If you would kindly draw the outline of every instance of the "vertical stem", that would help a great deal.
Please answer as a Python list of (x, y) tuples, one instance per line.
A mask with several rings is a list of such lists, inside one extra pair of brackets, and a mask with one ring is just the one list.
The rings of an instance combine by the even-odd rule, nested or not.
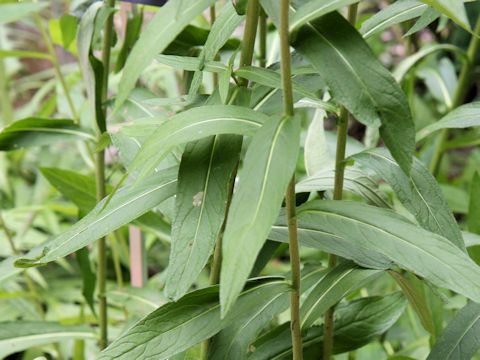
[[(335, 168), (334, 191), (333, 200), (341, 200), (343, 196), (343, 188), (344, 178), (346, 145), (348, 130), (348, 123), (349, 115), (346, 109), (342, 108), (340, 115), (337, 121), (337, 140), (336, 149)], [(328, 360), (331, 358), (333, 347), (334, 321), (334, 307), (330, 307), (325, 314), (324, 325), (323, 359)], [(356, 23), (358, 4), (349, 6), (348, 15), (349, 22), (353, 25)], [(330, 254), (328, 264), (329, 268), (333, 268), (336, 264), (337, 260), (335, 254)]]
[[(461, 105), (464, 101), (468, 87), (471, 82), (471, 77), (480, 44), (480, 18), (479, 16), (467, 51), (467, 58), (461, 70), (455, 91), (451, 110), (452, 110)], [(448, 139), (448, 129), (442, 130), (430, 164), (430, 170), (435, 176), (438, 172), (443, 155), (444, 147), (445, 143)]]
[(34, 15), (35, 22), (40, 32), (50, 57), (51, 62), (56, 76), (62, 88), (64, 93), (72, 116), (74, 121), (78, 122), (79, 118), (78, 114), (68, 88), (65, 78), (62, 73), (55, 48), (53, 43), (43, 24), (41, 17), (37, 14)]
[[(253, 58), (255, 41), (258, 23), (259, 12), (260, 12), (259, 0), (249, 0), (246, 11), (246, 19), (244, 33), (241, 56), (240, 59), (240, 67), (247, 66), (251, 65)], [(248, 80), (241, 78), (239, 80), (239, 85), (244, 86), (248, 86)]]
[(8, 76), (6, 70), (4, 59), (0, 59), (0, 99), (1, 115), (2, 121), (0, 125), (7, 126), (13, 119), (13, 109), (11, 104), (10, 99), (8, 88)]
[[(210, 25), (212, 26), (216, 20), (216, 10), (215, 3), (214, 5), (210, 6)], [(218, 85), (218, 73), (214, 72), (212, 74), (214, 88), (216, 88)]]
[(259, 24), (259, 63), (260, 67), (266, 67), (267, 45), (267, 17), (265, 11), (262, 9), (260, 9)]
[[(302, 349), (302, 341), (300, 323), (300, 261), (297, 228), (295, 191), (295, 173), (294, 173), (286, 191), (286, 201), (288, 228), (290, 258), (292, 278), (291, 301), (290, 307), (291, 317), (292, 356), (294, 360), (300, 360), (303, 358)], [(289, 0), (281, 0), (280, 9), (280, 25), (278, 30), (280, 39), (281, 71), (283, 90), (284, 114), (287, 116), (293, 116), (294, 112), (292, 84), (291, 79), (291, 59), (288, 30), (289, 28)]]
[[(100, 335), (99, 344), (100, 349), (104, 349), (108, 344), (108, 322), (107, 309), (106, 286), (106, 240), (105, 237), (98, 240), (98, 290)], [(103, 105), (108, 97), (108, 85), (111, 47), (113, 31), (113, 15), (110, 15), (105, 23), (103, 32), (102, 53), (103, 74), (102, 79), (102, 86), (101, 99)], [(106, 194), (105, 177), (105, 152), (102, 150), (96, 153), (95, 164), (96, 178), (97, 202), (104, 198)], [(98, 138), (99, 142), (102, 135), (106, 130), (106, 108), (104, 104), (102, 110), (102, 114), (101, 118), (97, 118)], [(116, 0), (103, 0), (106, 7), (114, 7)]]

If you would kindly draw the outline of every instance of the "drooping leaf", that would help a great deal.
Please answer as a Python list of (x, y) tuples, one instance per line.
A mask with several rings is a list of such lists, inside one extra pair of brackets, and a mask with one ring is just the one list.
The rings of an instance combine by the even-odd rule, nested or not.
[[(432, 67), (425, 67), (418, 70), (416, 74), (419, 78), (423, 80), (431, 95), (448, 109), (452, 109), (453, 105), (453, 101), (456, 84), (456, 73), (453, 71), (448, 75), (454, 75), (449, 77), (446, 73), (442, 71), (442, 61), (447, 59), (442, 59), (438, 64), (438, 66)], [(451, 71), (455, 69), (451, 66)]]
[(14, 261), (16, 266), (23, 267), (38, 266), (61, 258), (87, 245), (108, 234), (112, 231), (136, 219), (174, 194), (176, 185), (177, 168), (172, 168), (150, 177), (135, 186), (129, 186), (119, 190), (110, 200), (105, 207), (106, 198), (102, 201), (88, 214), (66, 231), (44, 244), (33, 249), (25, 255)]
[[(406, 304), (405, 298), (398, 292), (382, 297), (367, 297), (338, 305), (335, 312), (333, 346), (333, 353), (337, 354), (357, 349), (367, 344), (388, 330), (398, 319), (404, 311)], [(290, 323), (285, 323), (257, 339), (251, 346), (250, 360), (286, 360), (292, 358)], [(314, 326), (304, 331), (303, 340), (304, 359), (316, 359), (322, 351), (323, 335), (323, 326)]]
[(230, 186), (232, 174), (238, 163), (238, 156), (241, 146), (241, 137), (225, 135), (210, 137), (188, 145), (182, 157), (179, 173), (176, 202), (176, 213), (173, 221), (172, 236), (172, 245), (165, 289), (167, 296), (177, 299), (185, 294), (196, 279), (208, 260), (212, 252), (223, 223), (227, 204), (228, 192)]
[(268, 118), (266, 115), (243, 107), (231, 105), (208, 105), (194, 108), (180, 113), (174, 116), (159, 126), (149, 138), (145, 142), (131, 165), (132, 170), (136, 169), (142, 166), (142, 175), (150, 173), (174, 146), (196, 140), (213, 135), (222, 134), (237, 134), (250, 135), (254, 133), (265, 123)]
[(219, 291), (218, 286), (214, 286), (189, 293), (176, 302), (169, 303), (156, 310), (143, 319), (118, 338), (100, 355), (99, 360), (114, 359), (132, 359), (142, 357), (146, 358), (167, 359), (216, 334), (226, 326), (250, 316), (251, 312), (257, 311), (270, 303), (272, 299), (280, 294), (289, 292), (289, 286), (285, 281), (273, 278), (265, 278), (250, 281), (239, 297), (235, 307), (224, 319), (220, 318), (220, 305), (218, 301)]
[[(476, 280), (480, 273), (480, 269), (466, 254), (450, 241), (443, 237), (423, 229), (409, 222), (399, 215), (387, 209), (379, 208), (355, 202), (322, 200), (308, 203), (300, 207), (298, 215), (299, 227), (330, 234), (337, 237), (336, 244), (318, 244), (317, 248), (323, 248), (329, 252), (354, 260), (362, 256), (357, 249), (362, 249), (364, 258), (368, 259), (378, 253), (388, 258), (400, 267), (428, 280), (434, 285), (452, 290), (475, 301), (480, 300), (480, 286)], [(302, 232), (298, 231), (301, 239)]]
[(480, 102), (475, 102), (463, 105), (450, 112), (438, 121), (420, 130), (417, 134), (417, 141), (421, 140), (428, 136), (436, 131), (443, 129), (460, 128), (467, 128), (469, 127), (480, 126)]
[(254, 265), (255, 259), (262, 247), (281, 206), (285, 191), (295, 168), (299, 144), (300, 121), (296, 118), (273, 116), (254, 136), (249, 146), (241, 169), (238, 176), (239, 181), (233, 196), (223, 240), (223, 256), (221, 274), (221, 294), (222, 314), (227, 314), (234, 303)]
[[(378, 188), (377, 183), (366, 173), (358, 169), (352, 168), (346, 168), (344, 176), (344, 190), (350, 191), (359, 195), (371, 203), (383, 207), (390, 207), (390, 206), (386, 197)], [(333, 190), (335, 177), (335, 171), (332, 169), (326, 169), (309, 176), (297, 183), (296, 188), (296, 192), (307, 192)]]
[(422, 13), (428, 9), (427, 5), (418, 0), (398, 0), (383, 9), (364, 22), (360, 30), (364, 37), (367, 38), (384, 30), (396, 24), (419, 17)]
[(457, 223), (435, 179), (422, 162), (414, 158), (412, 169), (410, 176), (405, 175), (395, 161), (391, 158), (387, 152), (381, 149), (371, 149), (350, 157), (364, 166), (373, 170), (381, 177), (388, 182), (404, 206), (413, 214), (420, 225), (426, 229), (444, 237), (463, 250), (465, 249), (463, 239)]
[(351, 262), (347, 261), (332, 269), (311, 291), (306, 298), (301, 307), (301, 327), (304, 329), (309, 327), (319, 318), (323, 315), (325, 311), (336, 304), (351, 292), (362, 287), (367, 283), (377, 278), (383, 274), (381, 270), (364, 269)]
[(126, 62), (120, 83), (118, 92), (114, 107), (116, 110), (126, 100), (130, 92), (134, 87), (136, 82), (143, 70), (147, 67), (157, 54), (162, 53), (181, 31), (197, 16), (203, 12), (206, 8), (215, 2), (212, 0), (186, 0), (182, 1), (170, 1), (158, 10), (154, 17), (142, 32), (138, 40), (135, 44)]
[(464, 1), (456, 0), (420, 0), (424, 3), (434, 8), (451, 19), (466, 30), (471, 32), (471, 29), (465, 8)]
[(63, 325), (55, 322), (37, 321), (14, 321), (10, 322), (4, 322), (0, 323), (0, 357), (4, 358), (10, 355), (27, 349), (59, 342), (60, 340), (82, 339), (95, 341), (96, 336), (93, 330), (87, 326), (75, 325)]
[(94, 136), (77, 126), (72, 120), (60, 119), (45, 119), (32, 117), (17, 121), (5, 128), (0, 133), (0, 151), (8, 151), (26, 147), (49, 145), (55, 142), (61, 141), (84, 140), (94, 140)]
[(331, 13), (305, 26), (300, 29), (293, 46), (303, 55), (307, 58), (329, 86), (334, 99), (343, 104), (358, 120), (366, 125), (380, 127), (381, 136), (397, 161), (406, 173), (410, 171), (414, 146), (414, 127), (406, 97), (401, 89), (389, 72), (378, 61), (366, 43), (354, 28), (339, 13)]
[(311, 0), (297, 8), (296, 12), (295, 12), (290, 21), (289, 30), (292, 34), (294, 32), (309, 22), (314, 20), (323, 15), (349, 5), (359, 2), (359, 0)]
[(428, 46), (422, 47), (419, 51), (401, 61), (395, 69), (393, 75), (398, 82), (401, 82), (410, 69), (411, 69), (422, 60), (429, 55), (441, 51), (448, 51), (459, 55), (460, 57), (465, 58), (465, 52), (458, 47), (450, 44), (436, 44)]
[(18, 2), (10, 3), (0, 3), (0, 25), (15, 21), (20, 20), (25, 17), (32, 13), (38, 12), (48, 6), (47, 2)]
[(456, 316), (451, 320), (443, 333), (439, 338), (433, 347), (427, 359), (428, 360), (444, 359), (447, 360), (470, 360), (480, 347), (480, 340), (478, 336), (480, 329), (480, 304), (472, 302), (470, 302), (456, 314)]

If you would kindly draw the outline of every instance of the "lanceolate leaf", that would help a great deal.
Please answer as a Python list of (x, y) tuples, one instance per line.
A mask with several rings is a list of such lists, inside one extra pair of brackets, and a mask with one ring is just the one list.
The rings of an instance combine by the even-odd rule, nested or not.
[(262, 113), (243, 107), (231, 105), (208, 105), (191, 109), (180, 113), (174, 116), (159, 126), (157, 130), (147, 139), (131, 165), (132, 171), (143, 166), (141, 176), (150, 173), (169, 152), (174, 146), (218, 134), (234, 134), (251, 135), (257, 131), (266, 121), (268, 117)]
[[(389, 210), (354, 202), (342, 201), (314, 201), (301, 207), (298, 216), (300, 227), (318, 230), (338, 236), (337, 242), (339, 250), (338, 255), (352, 259), (359, 256), (352, 245), (362, 249), (369, 254), (374, 251), (390, 259), (400, 267), (416, 274), (437, 286), (447, 288), (463, 295), (475, 301), (480, 301), (480, 286), (477, 280), (480, 275), (480, 269), (466, 254), (450, 241), (443, 237), (425, 230), (407, 221), (402, 217)], [(330, 248), (332, 253), (337, 253), (334, 248)], [(351, 254), (345, 254), (350, 248)]]
[(451, 19), (458, 24), (468, 31), (471, 31), (470, 25), (468, 19), (464, 3), (464, 1), (456, 0), (420, 0), (424, 3), (434, 8)]
[(62, 258), (108, 234), (112, 231), (136, 219), (174, 194), (176, 185), (177, 168), (172, 168), (150, 177), (137, 185), (120, 189), (110, 200), (108, 204), (104, 206), (106, 199), (102, 201), (88, 214), (66, 231), (45, 244), (33, 249), (23, 257), (15, 261), (16, 266), (23, 267), (38, 266)]
[(440, 120), (420, 130), (417, 134), (417, 141), (421, 140), (434, 132), (442, 129), (453, 128), (465, 128), (469, 127), (480, 126), (480, 102), (473, 102), (459, 107), (449, 113)]
[(17, 353), (29, 348), (56, 343), (63, 340), (82, 339), (91, 340), (95, 341), (96, 335), (91, 328), (86, 326), (74, 325), (64, 325), (57, 323), (40, 321), (36, 322), (28, 321), (16, 321), (12, 322), (0, 322), (0, 357), (4, 358), (12, 354)]
[(381, 149), (371, 149), (358, 154), (353, 155), (352, 158), (360, 163), (364, 166), (373, 170), (381, 177), (388, 182), (404, 206), (413, 214), (420, 225), (427, 230), (431, 231), (446, 238), (458, 247), (463, 250), (465, 249), (464, 242), (460, 230), (436, 180), (421, 161), (414, 159), (412, 169), (410, 176), (406, 176), (401, 170), (398, 165), (390, 156), (387, 152)]
[[(209, 354), (208, 358), (211, 360), (240, 360), (245, 359), (249, 350), (249, 345), (253, 342), (260, 332), (271, 320), (276, 315), (288, 309), (290, 297), (288, 292), (283, 292), (272, 297), (270, 301), (260, 308), (253, 309), (249, 311), (249, 315), (238, 321), (233, 322), (213, 338), (209, 350)], [(326, 269), (319, 268), (311, 271), (302, 277), (301, 281), (302, 293), (308, 290), (325, 276)]]
[(273, 116), (253, 138), (248, 148), (243, 165), (239, 172), (239, 181), (234, 193), (223, 240), (223, 256), (221, 274), (221, 295), (222, 313), (226, 315), (234, 303), (254, 265), (256, 257), (266, 239), (271, 227), (277, 216), (283, 200), (285, 190), (296, 166), (299, 143), (300, 121), (296, 118)]
[[(378, 188), (377, 183), (367, 174), (359, 169), (347, 168), (344, 175), (344, 190), (350, 191), (359, 195), (371, 203), (381, 207), (390, 207), (390, 206), (386, 197)], [(332, 190), (334, 187), (335, 171), (331, 169), (318, 172), (300, 181), (296, 186), (296, 192), (308, 192)]]
[(404, 94), (389, 72), (379, 63), (366, 43), (354, 28), (339, 13), (330, 13), (300, 29), (293, 46), (310, 61), (328, 85), (334, 98), (344, 105), (360, 122), (370, 126), (380, 126), (380, 132), (387, 146), (403, 170), (408, 173), (410, 169), (414, 147), (414, 127), (407, 101)]
[(427, 5), (418, 0), (398, 0), (380, 11), (364, 22), (360, 30), (364, 37), (367, 38), (382, 31), (387, 28), (394, 25), (420, 16), (424, 11), (428, 9)]
[(441, 15), (436, 9), (432, 8), (427, 8), (429, 9), (425, 10), (418, 20), (415, 23), (408, 31), (404, 36), (409, 36), (419, 31), (424, 29), (433, 22), (441, 16)]
[[(400, 292), (382, 297), (378, 296), (363, 298), (337, 306), (335, 313), (333, 349), (334, 354), (352, 351), (367, 344), (388, 330), (398, 319), (404, 311), (406, 304), (405, 299)], [(292, 358), (291, 347), (291, 335), (289, 323), (285, 323), (264, 335), (252, 344), (249, 360), (286, 360)], [(305, 330), (303, 337), (303, 351), (306, 359), (316, 359), (322, 351), (323, 335), (323, 326), (314, 326)]]
[(51, 145), (53, 142), (79, 140), (93, 140), (94, 136), (80, 128), (71, 120), (59, 119), (26, 118), (15, 122), (9, 126), (3, 129), (0, 133), (0, 151), (7, 151), (27, 147), (47, 145)]
[(176, 302), (168, 303), (150, 314), (131, 328), (123, 335), (118, 338), (100, 355), (99, 360), (114, 359), (135, 359), (140, 357), (144, 358), (167, 359), (214, 335), (229, 324), (240, 321), (254, 312), (268, 305), (272, 299), (283, 293), (289, 292), (289, 285), (283, 280), (265, 278), (250, 281), (240, 295), (235, 307), (229, 313), (227, 317), (220, 319), (220, 305), (218, 301), (219, 292), (218, 285), (189, 293)]
[(294, 32), (302, 26), (311, 21), (317, 18), (330, 12), (334, 11), (343, 7), (349, 5), (359, 2), (359, 0), (312, 0), (307, 2), (303, 5), (298, 8), (295, 13), (292, 17), (290, 21), (289, 27), (290, 27), (289, 31)]
[(382, 270), (377, 270), (363, 269), (351, 262), (345, 262), (332, 269), (312, 290), (303, 303), (301, 309), (301, 328), (309, 328), (316, 320), (322, 316), (325, 311), (336, 304), (349, 293), (363, 286), (368, 282), (378, 277), (382, 274)]
[(194, 18), (200, 14), (210, 5), (215, 2), (212, 0), (185, 0), (181, 1), (170, 1), (158, 10), (155, 16), (148, 24), (141, 34), (138, 40), (132, 50), (126, 62), (121, 80), (119, 85), (119, 89), (115, 104), (115, 109), (118, 109), (122, 103), (126, 100), (130, 92), (134, 87), (136, 82), (143, 70), (147, 67), (157, 54), (162, 53), (175, 38)]
[(172, 237), (172, 245), (166, 283), (166, 292), (167, 296), (177, 299), (186, 293), (196, 279), (208, 260), (211, 254), (223, 223), (227, 204), (228, 190), (230, 186), (232, 174), (238, 162), (239, 154), (242, 142), (241, 137), (224, 135), (210, 137), (188, 145), (182, 157), (179, 173), (176, 202), (176, 214), (173, 222)]
[(427, 359), (432, 360), (440, 359), (445, 360), (470, 360), (480, 347), (480, 340), (478, 336), (480, 329), (480, 304), (472, 302), (463, 307), (450, 322), (443, 333), (437, 341)]

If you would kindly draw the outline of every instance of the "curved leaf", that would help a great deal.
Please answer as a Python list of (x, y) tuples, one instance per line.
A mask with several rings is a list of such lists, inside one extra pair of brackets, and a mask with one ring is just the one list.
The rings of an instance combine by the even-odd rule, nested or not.
[(376, 270), (364, 269), (348, 261), (335, 267), (313, 288), (304, 301), (301, 307), (301, 328), (309, 328), (315, 321), (323, 315), (325, 311), (336, 304), (351, 292), (362, 287), (367, 283), (382, 275), (382, 270)]
[[(324, 200), (308, 203), (301, 207), (297, 217), (301, 227), (337, 235), (338, 251), (329, 247), (330, 251), (344, 257), (352, 259), (359, 256), (352, 244), (368, 253), (376, 252), (390, 259), (400, 267), (416, 274), (428, 280), (436, 286), (447, 288), (463, 295), (475, 301), (480, 300), (480, 286), (477, 280), (480, 275), (480, 267), (473, 262), (465, 253), (447, 239), (418, 227), (392, 211), (355, 202), (341, 201), (328, 201)], [(351, 254), (345, 254), (349, 249)]]
[(456, 316), (451, 320), (443, 333), (432, 348), (427, 360), (435, 360), (439, 359), (446, 360), (470, 360), (480, 347), (480, 338), (477, 336), (480, 331), (480, 304), (471, 302), (458, 312)]
[(424, 3), (434, 8), (451, 19), (458, 24), (468, 31), (471, 32), (470, 26), (465, 7), (463, 1), (459, 0), (420, 0)]
[(218, 134), (234, 134), (251, 135), (261, 127), (267, 120), (268, 116), (250, 109), (243, 107), (231, 105), (207, 105), (188, 110), (175, 115), (158, 127), (151, 136), (149, 136), (136, 156), (131, 165), (132, 170), (139, 169), (142, 165), (142, 171), (140, 177), (152, 172), (162, 159), (171, 151), (174, 146)]
[(114, 230), (134, 220), (150, 210), (174, 194), (176, 185), (177, 168), (173, 168), (150, 177), (136, 186), (132, 186), (121, 189), (112, 197), (106, 206), (104, 205), (107, 198), (103, 200), (89, 213), (69, 229), (46, 243), (34, 249), (15, 261), (15, 266), (22, 267), (39, 266), (66, 256), (108, 234)]
[(93, 340), (97, 338), (93, 330), (87, 326), (75, 325), (65, 325), (53, 322), (37, 321), (16, 321), (12, 322), (0, 322), (0, 357), (4, 358), (10, 355), (33, 347), (46, 345), (58, 342), (64, 340), (78, 339)]
[(334, 98), (344, 105), (358, 120), (366, 125), (380, 127), (380, 132), (387, 146), (404, 171), (408, 173), (410, 169), (414, 147), (414, 128), (408, 104), (404, 93), (388, 71), (378, 61), (367, 44), (354, 28), (339, 13), (331, 13), (300, 29), (293, 46), (310, 61), (328, 85)]
[(372, 149), (353, 155), (351, 158), (359, 162), (364, 166), (373, 170), (381, 177), (388, 182), (406, 209), (413, 214), (420, 225), (427, 230), (431, 231), (446, 238), (459, 248), (465, 250), (464, 242), (460, 230), (451, 210), (448, 205), (438, 184), (427, 168), (418, 159), (414, 159), (412, 169), (410, 176), (406, 176), (401, 170), (397, 163), (391, 158), (387, 152), (381, 149)]
[(114, 109), (117, 110), (127, 98), (130, 92), (134, 87), (136, 82), (143, 70), (147, 67), (157, 54), (162, 53), (175, 38), (194, 18), (202, 13), (206, 8), (214, 3), (214, 0), (185, 0), (181, 1), (170, 1), (158, 10), (154, 17), (142, 32), (140, 36), (127, 59), (119, 86), (117, 97), (115, 101)]
[(477, 126), (480, 126), (480, 102), (474, 102), (472, 103), (466, 104), (459, 107), (449, 113), (438, 121), (418, 131), (417, 136), (417, 142), (423, 139), (436, 131), (443, 129), (460, 128), (465, 128)]
[(19, 20), (27, 16), (31, 13), (40, 11), (49, 5), (47, 2), (38, 2), (33, 3), (29, 2), (19, 2), (15, 3), (0, 3), (0, 25)]
[(247, 150), (243, 164), (238, 175), (239, 181), (232, 199), (223, 239), (222, 252), (223, 252), (221, 274), (221, 293), (222, 314), (227, 314), (235, 301), (250, 273), (257, 257), (277, 216), (283, 200), (285, 191), (295, 168), (299, 146), (300, 122), (298, 118), (273, 116), (255, 135)]
[(404, 36), (406, 37), (424, 29), (433, 22), (438, 19), (441, 15), (436, 9), (430, 7), (426, 10), (423, 13), (420, 17)]
[(32, 117), (17, 121), (5, 128), (0, 133), (0, 151), (7, 151), (27, 147), (48, 145), (58, 141), (87, 140), (95, 140), (94, 136), (78, 127), (72, 120), (60, 119), (45, 119)]
[(289, 292), (289, 285), (283, 280), (265, 278), (250, 281), (240, 295), (235, 307), (224, 319), (220, 318), (220, 305), (218, 301), (219, 288), (215, 286), (195, 291), (186, 295), (176, 302), (172, 302), (162, 306), (147, 316), (114, 341), (108, 348), (101, 353), (98, 360), (115, 359), (133, 359), (142, 358), (167, 359), (214, 335), (229, 324), (239, 321), (269, 304), (271, 300), (280, 294)]

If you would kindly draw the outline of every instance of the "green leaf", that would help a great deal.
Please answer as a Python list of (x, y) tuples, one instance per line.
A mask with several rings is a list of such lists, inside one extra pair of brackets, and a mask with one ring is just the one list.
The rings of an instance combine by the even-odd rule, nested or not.
[(350, 261), (346, 261), (335, 267), (311, 290), (301, 306), (301, 327), (304, 329), (313, 325), (315, 321), (323, 315), (326, 310), (335, 305), (347, 295), (352, 292), (362, 287), (367, 283), (379, 277), (383, 272), (380, 270), (373, 270), (361, 268)]
[(426, 360), (434, 360), (438, 359), (447, 360), (470, 360), (480, 347), (480, 340), (478, 336), (480, 329), (480, 304), (476, 303), (470, 302), (456, 314), (456, 316), (451, 320), (443, 333), (435, 344)]
[(332, 157), (329, 150), (325, 133), (324, 124), (327, 114), (323, 109), (316, 109), (307, 131), (304, 148), (304, 162), (307, 175), (311, 176), (320, 171), (325, 170), (325, 168), (330, 167), (333, 162)]
[(465, 7), (463, 1), (457, 0), (420, 0), (424, 3), (434, 8), (451, 19), (458, 24), (471, 33), (471, 28), (468, 19)]
[(415, 23), (408, 31), (404, 36), (406, 37), (411, 35), (419, 31), (424, 29), (433, 22), (438, 19), (441, 15), (436, 9), (430, 7), (426, 10), (425, 10), (418, 20)]
[(395, 69), (393, 73), (394, 76), (397, 81), (400, 82), (404, 79), (406, 74), (416, 65), (422, 60), (429, 55), (441, 51), (448, 51), (459, 55), (464, 61), (466, 56), (465, 51), (458, 47), (453, 45), (447, 44), (435, 44), (423, 47), (417, 52), (401, 61)]
[(425, 229), (445, 237), (459, 248), (465, 250), (464, 242), (459, 227), (437, 182), (423, 163), (414, 157), (412, 169), (410, 176), (405, 175), (397, 164), (390, 156), (387, 151), (380, 149), (371, 149), (354, 155), (350, 157), (364, 166), (373, 170), (382, 178), (389, 183), (399, 199), (408, 211), (413, 214), (420, 225)]
[[(391, 207), (385, 195), (380, 191), (376, 182), (366, 173), (359, 169), (351, 168), (346, 168), (344, 176), (344, 190), (346, 190), (358, 194), (371, 203), (381, 207)], [(309, 176), (297, 183), (296, 188), (296, 193), (305, 192), (309, 192), (333, 190), (334, 186), (335, 172), (332, 168), (315, 173), (313, 176)]]
[(266, 278), (250, 281), (242, 292), (234, 309), (224, 318), (220, 318), (220, 306), (218, 302), (219, 288), (215, 286), (195, 291), (186, 295), (176, 302), (168, 303), (150, 314), (132, 327), (124, 334), (118, 338), (100, 355), (99, 360), (114, 359), (135, 359), (140, 357), (144, 358), (167, 359), (216, 334), (226, 326), (250, 316), (251, 312), (258, 311), (269, 304), (272, 299), (283, 293), (288, 293), (290, 289), (286, 282), (278, 279)]
[(154, 17), (142, 32), (138, 40), (135, 44), (126, 62), (120, 84), (114, 107), (114, 111), (118, 110), (120, 106), (127, 98), (130, 92), (135, 86), (135, 84), (142, 72), (151, 62), (157, 54), (162, 53), (167, 47), (176, 37), (194, 18), (202, 13), (206, 8), (215, 2), (212, 0), (185, 0), (181, 1), (170, 1), (158, 10)]
[(449, 111), (453, 106), (453, 100), (456, 84), (456, 75), (452, 66), (450, 74), (454, 76), (448, 77), (446, 73), (441, 70), (442, 60), (444, 65), (447, 60), (443, 59), (434, 67), (426, 67), (419, 69), (415, 74), (424, 81), (429, 91), (434, 98), (446, 106)]
[(171, 151), (174, 146), (196, 140), (213, 135), (222, 134), (236, 134), (251, 135), (257, 131), (266, 121), (268, 117), (262, 113), (243, 107), (231, 105), (208, 105), (194, 108), (175, 115), (159, 126), (149, 138), (145, 142), (137, 155), (131, 165), (132, 170), (138, 169), (141, 165), (143, 168), (140, 177), (151, 172), (167, 154)]
[(92, 329), (86, 326), (76, 325), (63, 325), (54, 322), (36, 321), (15, 321), (11, 322), (0, 322), (0, 357), (4, 358), (10, 355), (31, 348), (56, 343), (63, 340), (80, 339), (95, 340), (96, 336)]
[(359, 257), (358, 248), (362, 249), (367, 258), (375, 253), (379, 253), (388, 258), (400, 267), (412, 272), (437, 286), (449, 289), (476, 301), (480, 300), (480, 286), (477, 280), (480, 275), (480, 268), (461, 250), (451, 242), (445, 238), (425, 230), (409, 222), (392, 211), (355, 202), (341, 201), (324, 201), (312, 201), (302, 206), (298, 214), (299, 227), (319, 231), (337, 236), (337, 251), (335, 245), (318, 244), (318, 248), (323, 247), (333, 253), (353, 260)]
[(27, 2), (17, 2), (15, 3), (4, 3), (0, 4), (0, 25), (19, 20), (27, 16), (32, 13), (40, 11), (48, 6), (48, 2), (37, 2), (33, 3)]
[(117, 72), (121, 71), (124, 66), (127, 59), (133, 47), (138, 39), (139, 38), (143, 22), (143, 10), (139, 14), (128, 14), (127, 22), (126, 24), (124, 41), (123, 43), (116, 62), (114, 71)]
[(480, 102), (475, 102), (463, 105), (450, 112), (438, 121), (420, 130), (417, 134), (417, 142), (423, 139), (436, 131), (443, 129), (460, 128), (465, 128), (477, 126), (480, 126)]
[(239, 181), (232, 199), (224, 235), (222, 248), (223, 252), (221, 274), (221, 294), (222, 314), (226, 315), (232, 307), (254, 265), (257, 256), (277, 216), (283, 200), (285, 191), (295, 168), (299, 146), (300, 120), (297, 118), (273, 116), (254, 136), (247, 150), (243, 164), (238, 175)]
[(408, 173), (411, 166), (414, 147), (414, 127), (406, 97), (389, 72), (378, 61), (368, 46), (355, 29), (339, 13), (331, 13), (300, 29), (297, 37), (293, 45), (299, 52), (307, 58), (329, 86), (334, 99), (343, 104), (358, 120), (366, 125), (377, 127), (381, 125), (380, 132), (385, 143), (403, 170)]
[(175, 193), (177, 168), (172, 168), (150, 177), (135, 186), (131, 186), (121, 189), (114, 195), (106, 206), (104, 204), (107, 199), (102, 200), (92, 211), (67, 230), (46, 243), (33, 249), (21, 258), (15, 260), (15, 266), (22, 267), (38, 266), (60, 259), (108, 234), (114, 230), (134, 220), (150, 210)]
[(178, 177), (175, 215), (172, 227), (172, 244), (165, 291), (167, 296), (177, 299), (185, 294), (196, 279), (206, 264), (213, 250), (224, 220), (232, 174), (238, 163), (239, 154), (242, 142), (241, 137), (225, 135), (206, 138), (188, 145), (183, 154)]
[(211, 61), (203, 60), (199, 57), (180, 56), (174, 55), (166, 55), (162, 54), (156, 56), (155, 59), (158, 63), (173, 67), (173, 68), (188, 71), (199, 71), (199, 70), (211, 72), (222, 72), (228, 69), (222, 62), (209, 60)]
[(470, 188), (470, 195), (469, 208), (467, 218), (467, 225), (469, 231), (476, 234), (480, 234), (480, 176), (478, 172), (475, 172), (473, 176)]
[(61, 141), (84, 140), (94, 140), (94, 136), (83, 130), (75, 124), (72, 120), (60, 119), (45, 119), (32, 117), (17, 121), (3, 129), (0, 133), (0, 151), (7, 151), (27, 147), (49, 145), (55, 142)]
[(0, 58), (14, 57), (23, 58), (43, 59), (50, 60), (51, 56), (47, 54), (40, 52), (35, 51), (13, 50), (0, 50)]
[[(388, 330), (398, 319), (404, 311), (406, 304), (405, 299), (399, 291), (386, 296), (367, 297), (338, 305), (335, 312), (333, 347), (333, 353), (337, 354), (354, 350), (367, 344)], [(261, 336), (250, 346), (251, 352), (248, 360), (287, 360), (292, 358), (290, 323), (286, 323)], [(305, 330), (303, 336), (303, 351), (305, 359), (316, 359), (322, 351), (323, 335), (323, 326), (314, 326)]]
[[(272, 319), (276, 315), (288, 309), (290, 302), (290, 292), (281, 292), (272, 297), (270, 301), (256, 311), (250, 310), (247, 316), (237, 321), (235, 321), (225, 328), (212, 339), (209, 349), (208, 360), (240, 360), (245, 359), (249, 350), (249, 345), (254, 341), (261, 331)], [(302, 276), (301, 283), (302, 293), (309, 289), (324, 277), (326, 270), (320, 268), (309, 272)]]
[(94, 297), (96, 282), (96, 275), (93, 271), (90, 263), (89, 256), (89, 251), (85, 248), (81, 248), (76, 252), (76, 256), (77, 262), (79, 266), (82, 278), (82, 293), (93, 314), (96, 314), (94, 303)]
[(428, 6), (417, 0), (398, 0), (383, 9), (371, 17), (362, 24), (360, 31), (363, 35), (366, 38), (379, 33), (392, 26), (412, 19), (418, 17), (429, 8)]
[(307, 2), (298, 8), (292, 17), (290, 21), (289, 28), (290, 33), (292, 33), (299, 29), (304, 25), (328, 13), (349, 5), (359, 2), (359, 0), (312, 0)]

